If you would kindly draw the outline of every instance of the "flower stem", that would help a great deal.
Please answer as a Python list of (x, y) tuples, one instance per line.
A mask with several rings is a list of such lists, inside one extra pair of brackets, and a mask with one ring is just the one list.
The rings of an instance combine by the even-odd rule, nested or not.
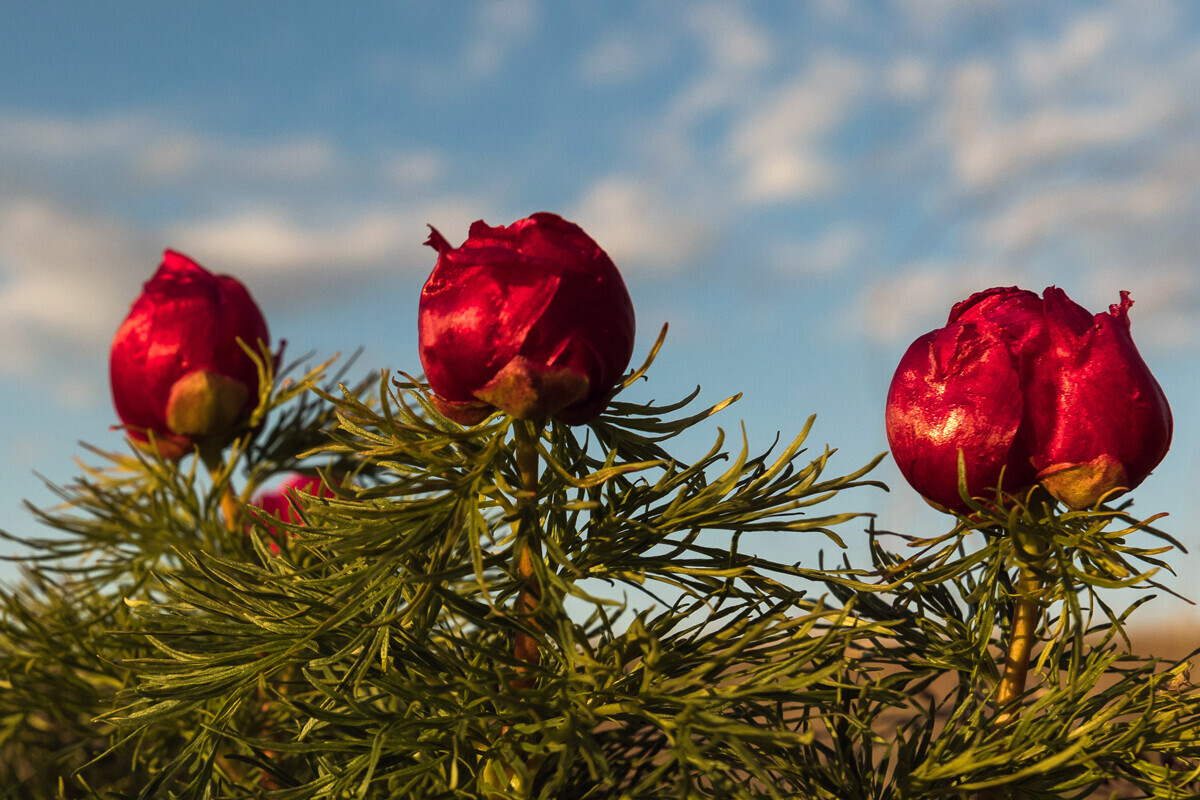
[[(997, 695), (997, 704), (1001, 707), (1008, 705), (1024, 692), (1033, 646), (1036, 640), (1036, 628), (1042, 611), (1040, 599), (1041, 584), (1034, 567), (1021, 563), (1019, 573), (1009, 647), (1006, 655), (1004, 672)], [(996, 718), (996, 725), (1003, 725), (1016, 716), (1016, 711), (1006, 710)]]
[[(516, 444), (516, 458), (522, 481), (522, 492), (519, 500), (521, 536), (518, 540), (516, 559), (517, 574), (524, 582), (518, 594), (516, 608), (517, 617), (535, 626), (534, 616), (540, 605), (542, 589), (535, 572), (535, 561), (541, 558), (541, 545), (537, 522), (538, 456), (535, 442), (526, 423), (517, 419), (514, 425)], [(540, 654), (537, 639), (523, 631), (518, 631), (514, 638), (514, 658), (530, 666), (518, 666), (519, 677), (510, 682), (511, 687), (519, 689), (530, 689), (534, 684), (533, 671), (540, 662)]]
[[(201, 457), (210, 475), (214, 480), (225, 468), (220, 444), (214, 439), (210, 439), (201, 443), (199, 449)], [(227, 528), (231, 531), (237, 531), (239, 526), (239, 509), (237, 497), (231, 482), (227, 481), (220, 502), (222, 512)]]

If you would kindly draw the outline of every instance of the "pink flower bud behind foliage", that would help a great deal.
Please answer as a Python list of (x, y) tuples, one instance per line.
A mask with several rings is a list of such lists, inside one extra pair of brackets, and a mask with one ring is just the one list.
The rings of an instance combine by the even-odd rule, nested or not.
[[(336, 497), (335, 493), (325, 486), (320, 477), (301, 474), (292, 474), (275, 490), (262, 493), (252, 503), (265, 513), (258, 517), (265, 522), (267, 517), (273, 517), (285, 523), (293, 524), (301, 522), (297, 507), (300, 493), (320, 498), (331, 498)], [(268, 525), (267, 530), (273, 536), (278, 537), (278, 530), (273, 526)], [(271, 543), (272, 552), (278, 552), (278, 545)]]
[(110, 378), (116, 412), (136, 445), (148, 447), (147, 431), (153, 433), (162, 457), (176, 460), (201, 440), (227, 435), (250, 416), (259, 401), (259, 379), (256, 365), (237, 342), (239, 338), (252, 348), (269, 343), (268, 327), (260, 309), (242, 284), (230, 276), (212, 274), (186, 256), (167, 249), (160, 267), (143, 289), (114, 338), (110, 356)]
[(498, 409), (518, 418), (532, 420), (553, 416), (569, 424), (581, 424), (599, 415), (632, 356), (635, 328), (634, 308), (622, 279), (611, 259), (581, 228), (553, 214), (539, 213), (505, 227), (490, 227), (482, 221), (474, 222), (463, 245), (454, 249), (433, 227), (427, 244), (439, 251), (437, 263), (421, 294), (419, 313), (420, 358), (439, 411), (462, 424), (475, 424)]
[(1133, 303), (1123, 291), (1120, 304), (1094, 316), (1070, 300), (1060, 288), (1048, 287), (1042, 297), (1013, 287), (989, 289), (953, 306), (946, 326), (918, 338), (903, 355), (888, 392), (885, 424), (892, 453), (904, 477), (928, 502), (945, 510), (969, 512), (958, 491), (959, 452), (963, 458), (968, 495), (985, 498), (1003, 479), (1002, 489), (1014, 493), (1040, 482), (1056, 498), (1075, 509), (1093, 506), (1108, 492), (1135, 488), (1165, 456), (1173, 433), (1171, 413), (1166, 398), (1132, 342), (1127, 311)]

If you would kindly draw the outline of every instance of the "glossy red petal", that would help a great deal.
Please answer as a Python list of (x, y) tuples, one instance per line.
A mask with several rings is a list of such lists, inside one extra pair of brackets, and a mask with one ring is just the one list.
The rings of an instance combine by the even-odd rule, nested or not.
[(1107, 481), (1096, 481), (1094, 488), (1078, 494), (1072, 505), (1092, 505), (1109, 489), (1131, 489), (1139, 485), (1164, 457), (1171, 443), (1173, 420), (1165, 395), (1135, 346), (1130, 331), (1128, 293), (1122, 293), (1122, 302), (1095, 316), (1070, 300), (1062, 290), (1051, 286), (1044, 295), (1050, 346), (1036, 365), (1037, 402), (1031, 409), (1030, 419), (1036, 444), (1032, 454), (1034, 466), (1048, 474), (1076, 465), (1105, 462), (1119, 463), (1121, 470), (1109, 469)]
[(215, 276), (184, 255), (168, 249), (158, 270), (146, 284), (114, 338), (110, 354), (110, 377), (115, 409), (123, 424), (130, 427), (133, 438), (144, 443), (147, 437), (137, 429), (155, 432), (161, 440), (174, 442), (173, 452), (185, 452), (195, 439), (170, 428), (167, 412), (168, 402), (177, 383), (196, 371), (206, 371), (245, 385), (247, 394), (241, 416), (248, 415), (258, 402), (258, 377), (256, 367), (236, 343), (238, 336), (248, 341), (268, 340), (266, 321), (243, 285), (228, 276)]
[(1004, 475), (1004, 488), (1015, 489), (1031, 483), (1032, 471), (1021, 457), (1023, 450), (1017, 441), (1022, 421), (1018, 357), (1008, 348), (999, 329), (984, 322), (958, 322), (916, 339), (902, 358), (889, 389), (886, 411), (886, 429), (893, 457), (905, 478), (925, 498), (941, 508), (963, 512), (968, 510), (959, 493), (959, 453), (963, 455), (969, 495), (988, 497)]
[[(579, 227), (553, 214), (539, 213), (505, 227), (491, 227), (477, 220), (464, 244), (455, 249), (434, 229), (427, 243), (439, 252), (437, 263), (422, 292), (419, 314), (420, 355), (428, 382), (438, 398), (450, 409), (469, 408), (474, 419), (480, 401), (526, 419), (564, 412), (573, 419), (594, 416), (593, 407), (605, 398), (621, 377), (632, 353), (635, 324), (632, 304), (619, 273), (604, 251)], [(571, 414), (571, 410), (586, 408), (588, 414)]]

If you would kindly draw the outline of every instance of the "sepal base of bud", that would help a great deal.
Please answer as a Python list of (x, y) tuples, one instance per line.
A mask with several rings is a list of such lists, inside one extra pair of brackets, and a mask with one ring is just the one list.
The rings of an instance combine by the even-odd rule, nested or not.
[(141, 431), (128, 430), (128, 441), (138, 450), (150, 456), (157, 456), (168, 462), (177, 462), (185, 455), (193, 450), (193, 440), (189, 437), (155, 433), (150, 433), (149, 438)]
[(491, 381), (475, 393), (478, 398), (522, 420), (538, 420), (543, 419), (584, 399), (589, 391), (590, 385), (587, 376), (571, 369), (546, 369), (522, 357), (518, 356), (504, 366)]
[(1041, 483), (1055, 498), (1074, 509), (1092, 508), (1107, 494), (1116, 491), (1128, 491), (1129, 485), (1125, 468), (1118, 460), (1107, 454), (1103, 454), (1090, 461), (1079, 464), (1055, 464), (1040, 472), (1038, 478)]
[(497, 411), (491, 404), (476, 401), (460, 402), (450, 401), (435, 394), (431, 394), (427, 397), (434, 407), (441, 415), (454, 422), (467, 427), (475, 426)]
[(208, 370), (196, 370), (179, 379), (172, 385), (166, 409), (167, 424), (174, 433), (186, 436), (208, 437), (227, 433), (234, 425), (241, 413), (247, 399), (247, 387), (238, 381)]

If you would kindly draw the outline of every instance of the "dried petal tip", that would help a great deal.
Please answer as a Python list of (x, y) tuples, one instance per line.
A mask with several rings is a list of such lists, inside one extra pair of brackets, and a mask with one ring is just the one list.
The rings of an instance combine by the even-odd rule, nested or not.
[(453, 249), (449, 243), (433, 225), (429, 225), (430, 233), (424, 244), (437, 250), (440, 255)]
[(1110, 304), (1109, 308), (1109, 312), (1112, 316), (1124, 320), (1128, 325), (1128, 311), (1134, 302), (1130, 297), (1130, 291), (1120, 290), (1120, 296), (1121, 300), (1119, 304)]

